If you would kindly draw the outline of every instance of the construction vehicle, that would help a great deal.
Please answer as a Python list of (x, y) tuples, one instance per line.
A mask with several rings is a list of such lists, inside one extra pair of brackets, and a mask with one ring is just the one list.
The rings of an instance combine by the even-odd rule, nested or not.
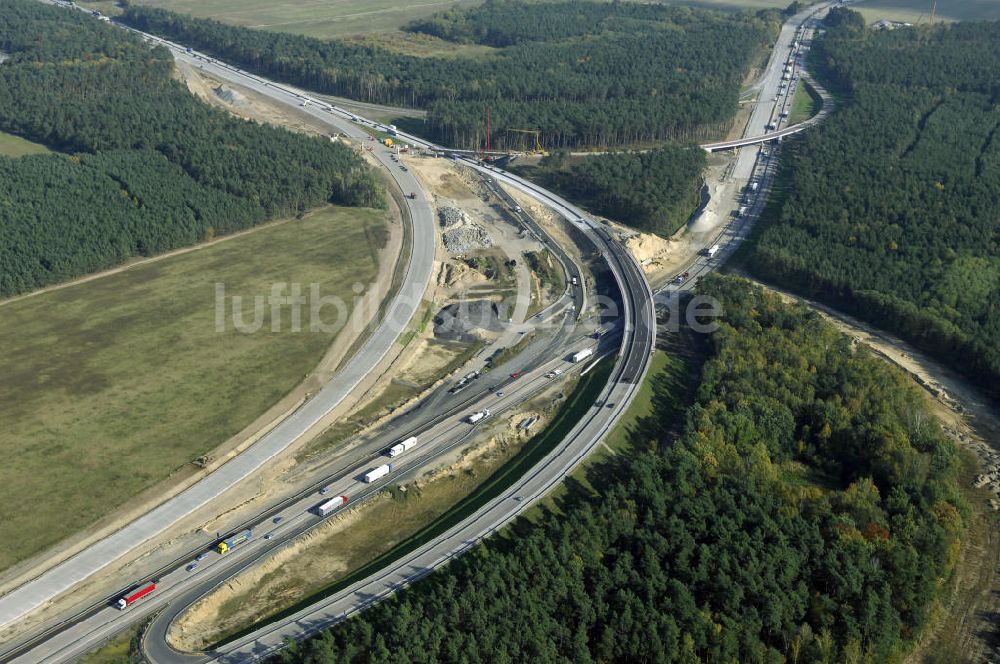
[(412, 192), (407, 195), (407, 198), (412, 199), (416, 199), (416, 193), (414, 192)]
[(226, 539), (219, 543), (216, 548), (219, 553), (224, 555), (238, 545), (248, 541), (252, 538), (252, 529), (247, 529)]
[(383, 140), (383, 144), (387, 147), (392, 147), (393, 145), (393, 141), (391, 138), (387, 138)]
[(512, 128), (506, 130), (509, 132), (531, 135), (534, 139), (534, 147), (530, 150), (525, 150), (530, 154), (546, 154), (540, 140), (541, 131), (532, 129), (516, 129)]

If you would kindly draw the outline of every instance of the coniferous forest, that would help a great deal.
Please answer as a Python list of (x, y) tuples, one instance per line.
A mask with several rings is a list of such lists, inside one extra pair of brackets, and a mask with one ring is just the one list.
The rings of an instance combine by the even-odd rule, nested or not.
[(491, 108), (494, 147), (520, 143), (524, 136), (507, 133), (507, 129), (540, 129), (542, 143), (549, 148), (582, 145), (602, 146), (665, 139), (693, 139), (724, 131), (736, 110), (739, 87), (755, 53), (773, 38), (779, 22), (778, 12), (730, 13), (638, 3), (569, 2), (531, 3), (514, 0), (489, 0), (479, 8), (451, 10), (411, 25), (407, 29), (452, 41), (490, 45), (498, 50), (480, 57), (414, 57), (371, 46), (248, 29), (142, 6), (129, 6), (120, 20), (145, 31), (174, 39), (256, 72), (310, 89), (363, 101), (428, 108), (426, 135), (456, 149), (485, 147), (485, 108)]
[(795, 662), (896, 661), (930, 619), (929, 608), (953, 566), (966, 509), (956, 490), (956, 450), (929, 412), (923, 394), (896, 369), (857, 346), (805, 307), (792, 307), (743, 280), (710, 275), (698, 287), (723, 302), (723, 325), (702, 346), (701, 383), (684, 403), (664, 376), (654, 376), (654, 412), (635, 428), (629, 452), (610, 456), (589, 470), (588, 480), (598, 494), (573, 481), (555, 509), (514, 525), (510, 534), (493, 538), (406, 591), (301, 644), (292, 644), (273, 661), (291, 664), (413, 662)]
[(0, 128), (66, 153), (11, 158), (0, 155), (0, 297), (28, 291), (122, 263), (131, 257), (151, 255), (252, 226), (269, 218), (294, 215), (329, 201), (345, 205), (384, 206), (382, 186), (362, 159), (345, 146), (234, 118), (197, 100), (172, 76), (173, 60), (167, 49), (151, 47), (118, 27), (106, 25), (77, 11), (43, 5), (32, 0), (0, 0), (0, 50), (10, 57), (0, 65)]
[(862, 17), (847, 9), (832, 12), (828, 35), (814, 47), (815, 66), (842, 99), (839, 109), (822, 125), (806, 133), (788, 149), (783, 203), (765, 217), (748, 265), (755, 274), (823, 300), (897, 334), (956, 367), (993, 394), (1000, 397), (1000, 113), (1000, 23), (960, 23), (881, 32), (866, 31)]
[(669, 236), (678, 231), (698, 206), (703, 172), (707, 162), (706, 153), (698, 147), (667, 143), (658, 148), (643, 152), (615, 152), (588, 156), (580, 160), (570, 161), (562, 151), (543, 158), (538, 167), (523, 169), (524, 174), (567, 197), (591, 211), (643, 231)]

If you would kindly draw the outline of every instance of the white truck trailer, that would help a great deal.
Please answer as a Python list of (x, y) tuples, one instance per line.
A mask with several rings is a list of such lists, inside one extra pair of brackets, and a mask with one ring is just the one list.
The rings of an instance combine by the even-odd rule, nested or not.
[(591, 347), (577, 352), (572, 355), (572, 360), (574, 363), (578, 363), (589, 357), (593, 355), (594, 351)]
[(318, 516), (324, 517), (347, 504), (347, 496), (337, 496), (316, 506), (315, 511)]
[(467, 417), (466, 421), (471, 424), (476, 424), (482, 420), (487, 418), (491, 415), (491, 411), (488, 408), (483, 410), (475, 413)]
[(392, 469), (392, 464), (385, 464), (370, 471), (364, 475), (364, 483), (371, 483), (389, 474)]
[(418, 441), (417, 437), (410, 437), (389, 448), (388, 455), (391, 458), (395, 457), (412, 448), (416, 445)]
[(711, 258), (715, 256), (718, 252), (720, 248), (718, 244), (715, 244), (707, 250), (707, 255)]

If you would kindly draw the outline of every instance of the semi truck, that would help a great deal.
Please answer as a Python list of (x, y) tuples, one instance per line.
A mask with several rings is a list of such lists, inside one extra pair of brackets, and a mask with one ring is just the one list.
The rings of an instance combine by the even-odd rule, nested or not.
[(467, 417), (467, 422), (471, 424), (475, 424), (486, 418), (487, 418), (491, 415), (491, 411), (488, 408), (483, 410), (475, 413)]
[(593, 349), (589, 348), (577, 352), (572, 355), (572, 360), (574, 363), (578, 363), (587, 358), (593, 355)]
[(157, 586), (155, 582), (150, 583), (134, 588), (118, 600), (115, 605), (119, 610), (123, 610), (137, 601), (153, 592)]
[(416, 445), (418, 441), (417, 437), (410, 437), (389, 448), (388, 455), (390, 458), (395, 457), (410, 449)]
[(384, 464), (366, 473), (363, 478), (365, 483), (372, 483), (391, 473), (392, 469), (392, 464)]
[(321, 517), (324, 517), (347, 504), (348, 500), (347, 496), (337, 496), (318, 505), (314, 508), (317, 515)]
[(252, 529), (247, 529), (226, 539), (219, 543), (216, 548), (219, 553), (224, 555), (238, 545), (248, 541), (252, 538)]

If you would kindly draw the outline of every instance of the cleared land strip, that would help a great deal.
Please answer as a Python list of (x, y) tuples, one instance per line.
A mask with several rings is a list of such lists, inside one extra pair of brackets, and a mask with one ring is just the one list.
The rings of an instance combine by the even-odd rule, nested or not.
[[(272, 226), (233, 241), (6, 306), (0, 324), (0, 342), (7, 352), (0, 359), (0, 417), (5, 421), (0, 440), (8, 461), (0, 471), (0, 499), (8, 509), (0, 525), (0, 536), (8, 543), (0, 554), (0, 567), (9, 568), (41, 552), (85, 528), (94, 533), (111, 528), (118, 508), (128, 511), (151, 499), (142, 493), (166, 480), (175, 487), (200, 473), (192, 461), (206, 454), (224, 454), (221, 446), (295, 389), (323, 356), (340, 331), (293, 332), (286, 311), (281, 332), (271, 331), (269, 307), (258, 311), (252, 299), (270, 293), (275, 282), (322, 283), (324, 294), (351, 299), (353, 278), (375, 279), (379, 266), (370, 253), (385, 243), (385, 212), (330, 208), (290, 225)], [(227, 317), (224, 331), (216, 330), (216, 283), (247, 302), (243, 318), (252, 321), (258, 312), (267, 315), (267, 327), (254, 334), (241, 333)], [(52, 499), (55, 486), (63, 498), (72, 499), (74, 519), (67, 523), (63, 501)], [(225, 302), (229, 314), (234, 313), (233, 301)], [(252, 379), (267, 374), (269, 383)], [(5, 575), (12, 582), (16, 567)]]
[[(79, 583), (143, 543), (163, 532), (179, 519), (215, 499), (233, 485), (259, 468), (304, 434), (338, 405), (387, 353), (418, 307), (431, 275), (435, 243), (434, 222), (429, 202), (419, 198), (409, 202), (415, 229), (414, 244), (403, 285), (386, 311), (385, 318), (366, 343), (324, 388), (301, 408), (267, 434), (251, 448), (193, 486), (101, 541), (0, 598), (0, 626), (9, 624), (25, 616), (54, 597)], [(411, 176), (405, 183), (405, 191), (420, 191)]]

